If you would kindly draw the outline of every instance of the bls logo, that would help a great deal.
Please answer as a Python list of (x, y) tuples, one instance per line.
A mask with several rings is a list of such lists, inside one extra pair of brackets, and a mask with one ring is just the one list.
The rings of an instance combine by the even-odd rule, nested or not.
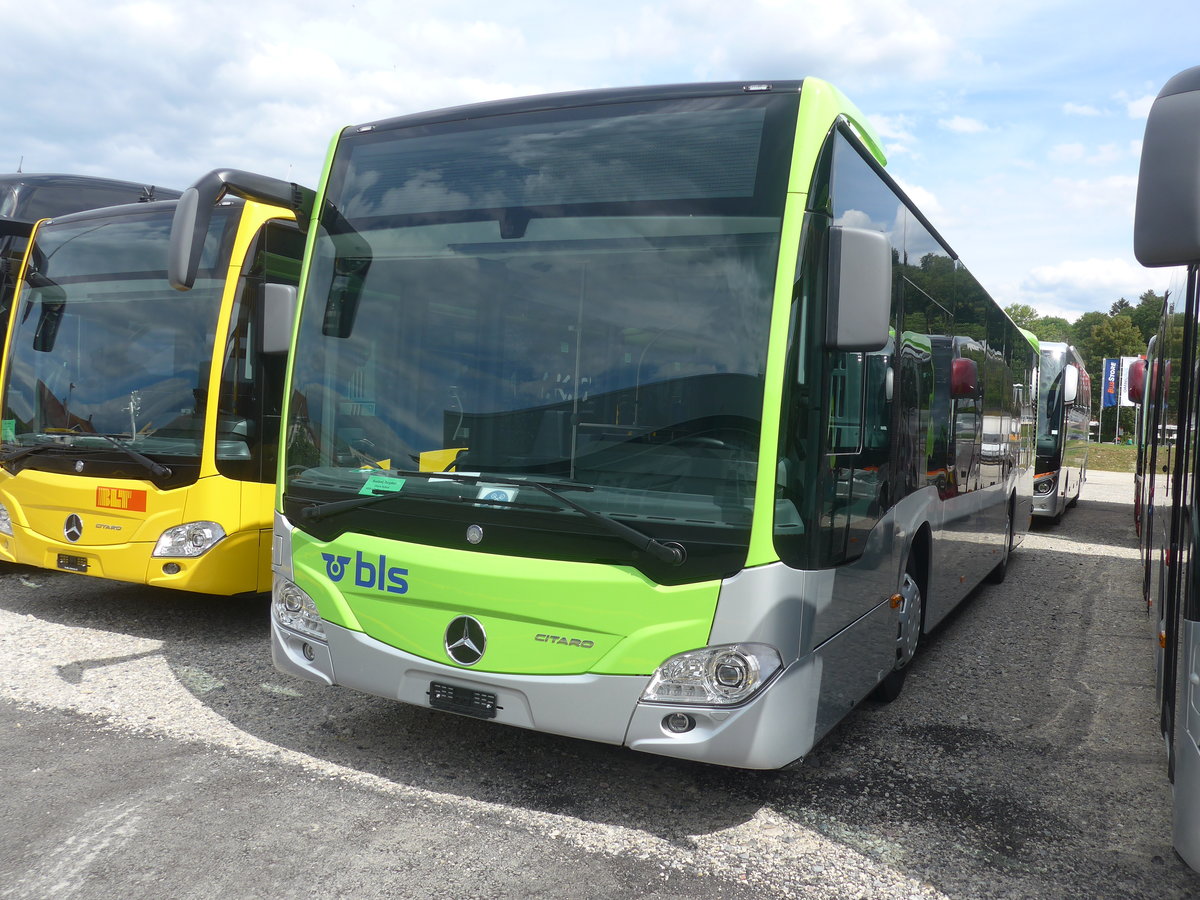
[[(405, 577), (409, 574), (406, 568), (388, 567), (386, 557), (380, 554), (377, 562), (365, 560), (361, 551), (357, 551), (354, 565), (356, 586), (400, 594), (407, 593), (408, 583)], [(350, 558), (322, 552), (322, 557), (326, 564), (327, 574), (331, 581), (340, 582), (345, 575)]]

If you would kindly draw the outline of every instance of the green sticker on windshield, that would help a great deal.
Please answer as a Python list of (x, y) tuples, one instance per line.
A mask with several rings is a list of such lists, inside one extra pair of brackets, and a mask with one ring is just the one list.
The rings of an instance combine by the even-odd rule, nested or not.
[(0, 440), (7, 442), (15, 441), (15, 419), (4, 419), (0, 424)]
[(379, 475), (372, 475), (367, 478), (358, 494), (370, 495), (400, 491), (406, 479)]

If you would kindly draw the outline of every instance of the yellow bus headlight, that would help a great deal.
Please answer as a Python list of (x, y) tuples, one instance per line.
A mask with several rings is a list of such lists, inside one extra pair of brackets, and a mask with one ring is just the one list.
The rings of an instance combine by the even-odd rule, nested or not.
[(159, 537), (152, 555), (156, 557), (174, 557), (193, 558), (201, 556), (227, 535), (219, 523), (208, 521), (199, 521), (184, 524), (167, 530)]

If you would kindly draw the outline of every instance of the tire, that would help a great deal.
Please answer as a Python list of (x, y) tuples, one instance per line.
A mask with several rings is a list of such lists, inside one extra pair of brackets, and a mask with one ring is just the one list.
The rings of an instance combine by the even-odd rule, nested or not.
[(984, 577), (989, 584), (1002, 584), (1006, 578), (1008, 562), (1011, 555), (1014, 541), (1013, 510), (1011, 502), (1008, 507), (1004, 550), (1002, 558), (998, 564)]
[(902, 598), (896, 645), (896, 659), (895, 666), (874, 689), (873, 697), (880, 702), (890, 703), (900, 695), (911, 663), (920, 644), (923, 626), (924, 598), (914, 565), (910, 558), (898, 591)]

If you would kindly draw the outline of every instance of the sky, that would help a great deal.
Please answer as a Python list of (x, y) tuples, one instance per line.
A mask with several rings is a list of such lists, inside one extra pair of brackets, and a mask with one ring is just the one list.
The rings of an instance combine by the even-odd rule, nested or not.
[(762, 81), (818, 76), (834, 83), (862, 109), (884, 140), (890, 171), (998, 303), (1025, 303), (1044, 315), (1074, 319), (1153, 289), (1162, 293), (1175, 272), (1142, 268), (1132, 257), (1132, 226), (1140, 144), (1150, 103), (1167, 78), (1200, 62), (1199, 0), (1004, 0), (670, 0), (410, 2), (406, 0), (139, 0), (40, 0), (38, 4), (0, 0), (5, 47), (0, 64), (6, 91), (0, 110), (0, 170), (101, 175), (182, 189), (214, 167), (237, 167), (316, 187), (333, 135), (344, 126), (470, 102), (584, 88), (705, 81)]

